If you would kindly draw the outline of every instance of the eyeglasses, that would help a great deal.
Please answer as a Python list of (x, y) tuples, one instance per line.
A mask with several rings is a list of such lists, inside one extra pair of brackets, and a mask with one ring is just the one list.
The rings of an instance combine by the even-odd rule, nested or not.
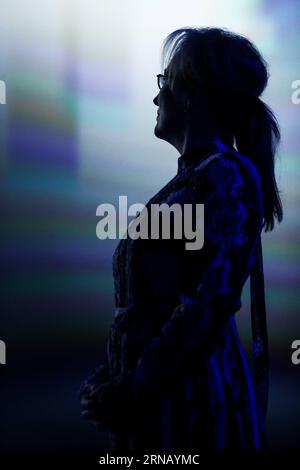
[(160, 89), (164, 86), (166, 82), (168, 77), (167, 75), (159, 74), (157, 76), (157, 80), (158, 88)]

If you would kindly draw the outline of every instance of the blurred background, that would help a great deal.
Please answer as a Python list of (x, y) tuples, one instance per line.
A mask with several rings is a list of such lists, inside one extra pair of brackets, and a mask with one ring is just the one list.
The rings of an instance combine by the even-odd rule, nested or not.
[[(103, 359), (108, 331), (114, 312), (113, 285), (111, 259), (118, 240), (99, 241), (96, 236), (96, 207), (103, 202), (117, 204), (119, 195), (128, 195), (128, 203), (145, 202), (175, 175), (179, 153), (167, 143), (155, 138), (156, 108), (152, 101), (157, 93), (156, 74), (161, 72), (160, 57), (162, 41), (171, 31), (184, 26), (221, 26), (246, 35), (257, 45), (269, 64), (270, 76), (269, 86), (264, 98), (276, 112), (282, 131), (282, 141), (276, 169), (284, 207), (284, 221), (273, 232), (263, 235), (265, 280), (271, 355), (271, 375), (268, 423), (271, 447), (280, 450), (297, 448), (300, 440), (300, 368), (291, 364), (291, 342), (300, 338), (300, 277), (299, 160), (300, 144), (299, 129), (300, 107), (291, 103), (292, 81), (300, 79), (300, 10), (297, 0), (185, 0), (150, 0), (1, 0), (0, 57), (0, 79), (6, 82), (6, 105), (0, 105), (1, 205), (1, 301), (0, 338), (7, 344), (7, 366), (0, 366), (0, 449), (106, 449), (107, 435), (96, 431), (81, 419), (77, 391), (83, 379)], [(249, 286), (247, 282), (243, 296), (243, 307), (237, 315), (244, 347), (251, 352)]]

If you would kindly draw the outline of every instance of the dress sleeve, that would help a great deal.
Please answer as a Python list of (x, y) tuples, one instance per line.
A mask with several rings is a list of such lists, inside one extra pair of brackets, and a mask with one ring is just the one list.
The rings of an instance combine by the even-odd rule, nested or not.
[[(187, 250), (182, 254), (182, 242), (180, 250), (176, 250), (176, 241), (168, 244), (169, 240), (161, 240), (159, 245), (145, 243), (139, 255), (141, 265), (145, 262), (145, 273), (150, 259), (152, 266), (156, 266), (157, 274), (144, 277), (144, 281), (149, 292), (162, 297), (164, 306), (168, 296), (178, 289), (178, 304), (168, 314), (158, 333), (144, 348), (132, 372), (134, 391), (150, 389), (152, 393), (164, 384), (175, 383), (179, 376), (193, 366), (193, 357), (199, 369), (199, 363), (209, 357), (230, 316), (241, 308), (240, 298), (243, 286), (250, 272), (251, 257), (258, 237), (262, 228), (262, 211), (261, 196), (258, 175), (253, 165), (243, 168), (234, 160), (221, 157), (210, 162), (199, 175), (195, 172), (188, 191), (184, 189), (182, 203), (204, 204), (204, 245), (199, 251)], [(167, 250), (162, 249), (164, 243)]]

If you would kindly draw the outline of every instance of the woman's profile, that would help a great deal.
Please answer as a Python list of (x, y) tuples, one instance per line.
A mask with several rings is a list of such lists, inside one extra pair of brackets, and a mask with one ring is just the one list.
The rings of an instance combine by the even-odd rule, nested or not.
[[(267, 342), (261, 250), (261, 232), (273, 230), (275, 219), (282, 221), (282, 207), (275, 177), (275, 156), (281, 133), (271, 109), (259, 98), (268, 83), (267, 66), (258, 50), (247, 38), (220, 28), (187, 28), (175, 30), (165, 38), (163, 53), (163, 73), (157, 76), (159, 92), (152, 102), (159, 108), (154, 132), (157, 137), (170, 143), (179, 153), (177, 174), (145, 205), (158, 204), (204, 204), (204, 246), (199, 250), (185, 250), (185, 239), (136, 239), (124, 238), (119, 242), (113, 257), (116, 313), (110, 329), (105, 360), (83, 385), (81, 391), (82, 415), (102, 429), (110, 432), (112, 450), (139, 450), (264, 449), (267, 445), (265, 422), (267, 403)], [(234, 316), (240, 309), (243, 286), (251, 275), (251, 306), (254, 347), (254, 373), (250, 371), (240, 342)]]

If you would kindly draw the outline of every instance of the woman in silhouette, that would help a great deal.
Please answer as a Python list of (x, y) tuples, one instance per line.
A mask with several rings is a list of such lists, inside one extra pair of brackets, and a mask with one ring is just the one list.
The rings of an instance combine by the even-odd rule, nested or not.
[[(217, 28), (183, 28), (173, 32), (165, 39), (163, 51), (164, 73), (158, 75), (159, 94), (153, 100), (158, 109), (155, 135), (173, 145), (179, 152), (177, 175), (147, 202), (147, 209), (153, 204), (204, 204), (204, 244), (201, 250), (186, 250), (185, 239), (140, 239), (122, 238), (113, 256), (116, 311), (108, 339), (107, 356), (102, 364), (87, 380), (81, 390), (82, 415), (97, 425), (100, 430), (110, 430), (112, 450), (139, 450), (264, 449), (267, 444), (265, 429), (268, 360), (261, 245), (261, 232), (273, 230), (275, 219), (282, 221), (282, 208), (274, 172), (274, 158), (280, 135), (276, 120), (271, 110), (260, 98), (268, 80), (266, 63), (254, 45), (245, 37)], [(241, 307), (242, 288), (251, 274), (251, 307), (253, 334), (254, 375), (250, 372), (239, 338), (235, 322), (235, 314)]]

